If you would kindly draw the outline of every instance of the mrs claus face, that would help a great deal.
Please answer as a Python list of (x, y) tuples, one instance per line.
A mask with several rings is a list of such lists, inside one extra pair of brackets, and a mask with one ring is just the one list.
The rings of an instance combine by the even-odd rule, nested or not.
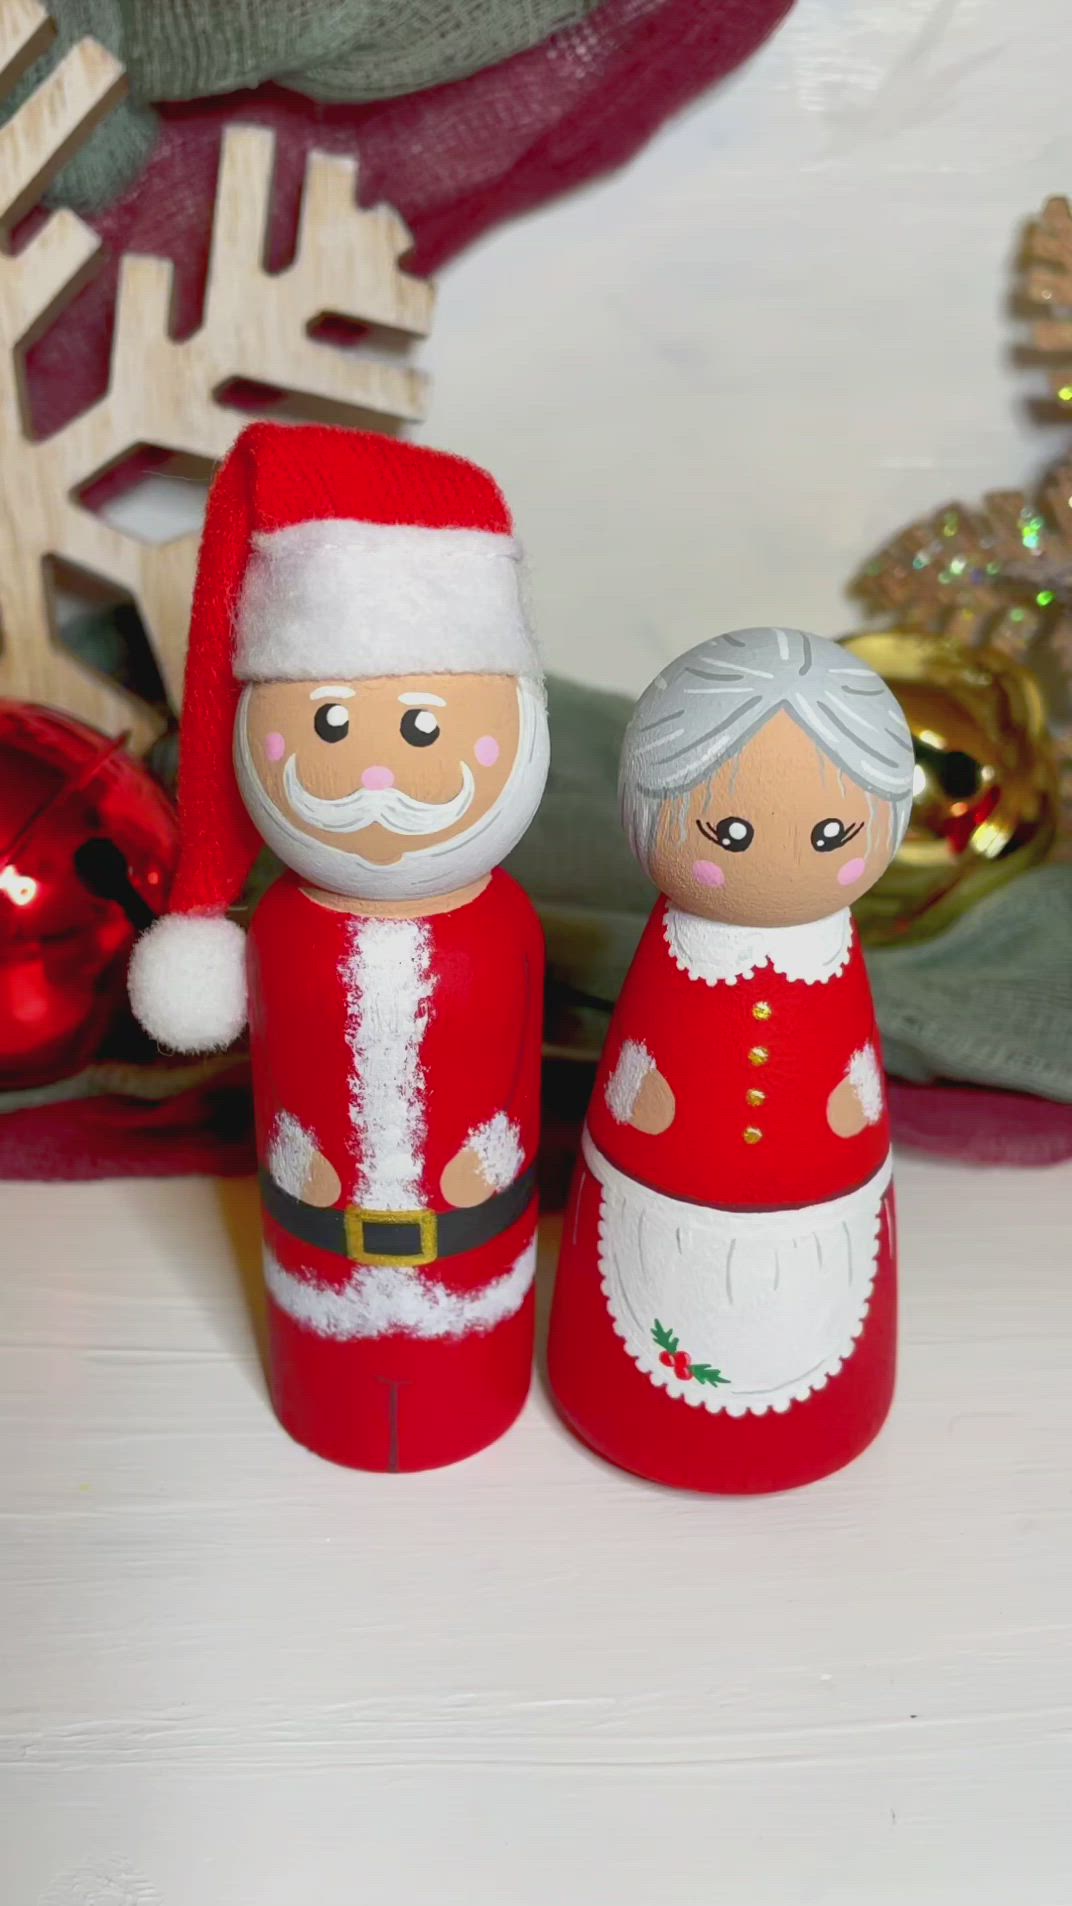
[(652, 879), (673, 904), (690, 913), (734, 925), (764, 927), (797, 925), (821, 919), (854, 902), (874, 884), (888, 865), (894, 850), (894, 815), (890, 803), (867, 793), (829, 760), (817, 743), (782, 710), (710, 778), (685, 797), (665, 802), (648, 868)]

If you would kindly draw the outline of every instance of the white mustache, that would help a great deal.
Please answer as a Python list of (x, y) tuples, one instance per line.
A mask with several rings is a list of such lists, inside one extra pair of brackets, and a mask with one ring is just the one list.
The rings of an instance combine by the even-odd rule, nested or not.
[(475, 779), (466, 762), (460, 763), (462, 784), (457, 795), (442, 803), (425, 803), (395, 787), (382, 790), (358, 788), (336, 799), (318, 798), (303, 786), (298, 770), (296, 756), (289, 757), (284, 770), (283, 783), (289, 806), (306, 824), (329, 832), (355, 833), (375, 823), (403, 836), (422, 836), (445, 830), (463, 818), (471, 805), (475, 794)]

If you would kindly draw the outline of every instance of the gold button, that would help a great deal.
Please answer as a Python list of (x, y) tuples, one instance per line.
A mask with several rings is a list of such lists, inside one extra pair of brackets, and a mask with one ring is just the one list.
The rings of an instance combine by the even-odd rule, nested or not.
[(752, 1007), (752, 1014), (755, 1019), (759, 1021), (768, 1021), (772, 1016), (772, 1008), (768, 1002), (764, 1001), (759, 1001)]
[(750, 1106), (757, 1107), (763, 1104), (766, 1098), (766, 1093), (757, 1087), (747, 1090), (746, 1097), (747, 1102)]
[(763, 1134), (759, 1128), (752, 1126), (748, 1126), (744, 1130), (742, 1135), (745, 1143), (750, 1145), (754, 1145), (762, 1138)]
[(748, 1057), (750, 1063), (755, 1067), (765, 1066), (769, 1059), (769, 1050), (762, 1046), (755, 1046), (749, 1050)]

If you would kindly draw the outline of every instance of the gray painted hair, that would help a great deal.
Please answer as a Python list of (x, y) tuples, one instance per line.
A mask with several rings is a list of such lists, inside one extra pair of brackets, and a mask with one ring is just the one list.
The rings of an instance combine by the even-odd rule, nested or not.
[(871, 796), (891, 803), (895, 848), (903, 838), (911, 814), (914, 755), (908, 725), (894, 694), (870, 665), (834, 641), (795, 630), (755, 628), (710, 637), (669, 664), (640, 696), (625, 734), (619, 777), (620, 813), (635, 856), (646, 865), (654, 845), (666, 801), (682, 802), (726, 760), (733, 759), (780, 710), (790, 715), (832, 763)]

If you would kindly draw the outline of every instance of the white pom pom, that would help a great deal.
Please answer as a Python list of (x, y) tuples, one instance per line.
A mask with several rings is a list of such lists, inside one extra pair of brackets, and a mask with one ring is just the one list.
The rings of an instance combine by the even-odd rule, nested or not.
[(202, 1052), (229, 1047), (245, 1026), (247, 1014), (245, 935), (237, 923), (222, 916), (176, 914), (160, 917), (136, 943), (128, 972), (128, 991), (133, 1012), (146, 1031), (164, 1047), (181, 1052)]

